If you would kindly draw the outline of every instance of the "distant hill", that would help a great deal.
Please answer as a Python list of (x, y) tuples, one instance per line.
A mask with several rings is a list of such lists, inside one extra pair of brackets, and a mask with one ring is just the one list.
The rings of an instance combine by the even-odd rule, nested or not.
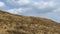
[(11, 13), (5, 12), (0, 10), (0, 34), (60, 34), (60, 23), (58, 23), (50, 19), (48, 19), (40, 17), (36, 17), (30, 16), (31, 17), (19, 15), (13, 14), (9, 14)]

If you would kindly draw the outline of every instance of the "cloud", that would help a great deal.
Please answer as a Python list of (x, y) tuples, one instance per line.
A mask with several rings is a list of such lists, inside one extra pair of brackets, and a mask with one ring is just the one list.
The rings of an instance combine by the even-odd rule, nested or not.
[(50, 8), (54, 8), (55, 5), (56, 7), (56, 3), (54, 2), (48, 2), (40, 1), (42, 2), (37, 2), (33, 3), (36, 5), (33, 5), (39, 9)]
[[(18, 7), (18, 6), (20, 7), (15, 9), (15, 8), (12, 9), (15, 14), (14, 10), (15, 11), (19, 14), (21, 12), (17, 10), (20, 8), (22, 8), (26, 11), (24, 12), (23, 10), (22, 13), (24, 13), (25, 15), (29, 14), (28, 15), (32, 14), (33, 15), (40, 14), (38, 15), (45, 13), (43, 14), (53, 12), (53, 10), (55, 10), (60, 7), (57, 6), (59, 6), (59, 2), (56, 2), (59, 0), (55, 1), (57, 0), (8, 0), (7, 2), (16, 7)], [(27, 8), (29, 9), (24, 9)], [(11, 9), (10, 8), (10, 10), (11, 10)], [(26, 13), (28, 14), (25, 14)]]
[(14, 0), (7, 0), (7, 2), (11, 5), (12, 5), (13, 8), (14, 6), (17, 7), (19, 6), (19, 8), (31, 8), (27, 10), (29, 11), (27, 12), (34, 12), (34, 11), (38, 13), (39, 11), (39, 13), (43, 13), (52, 12), (53, 10), (57, 8), (57, 5), (58, 3), (54, 1), (56, 0), (52, 1), (54, 0), (49, 1), (51, 0), (46, 1), (48, 0), (43, 1), (45, 0), (16, 0), (18, 1)]
[(16, 9), (17, 8), (13, 9), (5, 10), (11, 13), (17, 14), (22, 12), (23, 9), (22, 8)]
[(55, 10), (53, 10), (53, 12), (48, 13), (40, 15), (43, 17), (51, 19), (57, 22), (60, 22), (60, 8), (59, 8)]
[(14, 5), (17, 6), (26, 5), (30, 3), (30, 0), (7, 0), (7, 4), (8, 3), (14, 6)]
[(9, 4), (7, 6), (11, 8), (7, 10), (7, 11), (11, 13), (24, 15), (29, 16), (40, 16), (52, 19), (58, 21), (60, 20), (59, 17), (60, 19), (60, 0), (6, 0), (6, 4)]
[(4, 2), (0, 2), (0, 8), (5, 6), (5, 3)]
[(15, 9), (11, 9), (5, 10), (5, 11), (16, 14), (21, 14), (26, 13), (24, 12), (28, 10), (28, 8), (13, 8)]
[(0, 1), (0, 10), (3, 10), (8, 9), (8, 5), (7, 7), (6, 4), (4, 2)]

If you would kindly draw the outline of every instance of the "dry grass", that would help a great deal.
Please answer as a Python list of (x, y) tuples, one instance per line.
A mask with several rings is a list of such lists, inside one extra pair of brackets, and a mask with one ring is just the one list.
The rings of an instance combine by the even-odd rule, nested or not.
[(49, 19), (37, 17), (29, 17), (20, 15), (16, 15), (12, 14), (6, 12), (0, 11), (0, 34), (60, 34), (60, 24), (57, 23)]

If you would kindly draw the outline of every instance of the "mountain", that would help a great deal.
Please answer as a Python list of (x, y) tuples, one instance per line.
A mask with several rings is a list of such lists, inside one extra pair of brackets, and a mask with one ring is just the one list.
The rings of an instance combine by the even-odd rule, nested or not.
[(50, 19), (39, 17), (29, 16), (25, 16), (13, 14), (6, 12), (0, 10), (0, 34), (60, 34), (60, 23), (58, 23)]

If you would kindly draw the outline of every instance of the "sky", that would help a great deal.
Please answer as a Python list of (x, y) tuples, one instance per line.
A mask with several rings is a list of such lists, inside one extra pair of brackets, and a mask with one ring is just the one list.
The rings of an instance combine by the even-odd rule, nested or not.
[(60, 0), (0, 0), (0, 10), (3, 10), (11, 13), (16, 14), (27, 16), (35, 16), (42, 17), (46, 18), (51, 19), (57, 22), (60, 22)]

